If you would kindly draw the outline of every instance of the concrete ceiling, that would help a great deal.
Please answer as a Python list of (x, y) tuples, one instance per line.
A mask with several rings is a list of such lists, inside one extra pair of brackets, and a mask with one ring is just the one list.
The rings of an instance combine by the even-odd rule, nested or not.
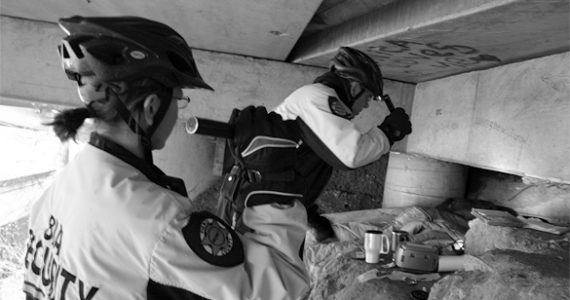
[(101, 0), (1, 0), (0, 15), (56, 23), (58, 18), (72, 15), (101, 16), (136, 15), (164, 22), (178, 30), (193, 48), (288, 62), (325, 67), (340, 45), (351, 46), (366, 52), (379, 62), (386, 78), (415, 83), (569, 50), (569, 0), (326, 0), (137, 0), (123, 1)]

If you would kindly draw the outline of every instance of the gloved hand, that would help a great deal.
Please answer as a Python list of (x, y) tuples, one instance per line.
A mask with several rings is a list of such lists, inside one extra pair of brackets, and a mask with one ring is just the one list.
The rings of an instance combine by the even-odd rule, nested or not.
[(410, 121), (409, 117), (402, 107), (398, 107), (393, 110), (391, 114), (386, 117), (383, 122), (379, 127), (389, 139), (391, 146), (394, 142), (402, 140), (404, 137), (412, 132), (412, 125)]

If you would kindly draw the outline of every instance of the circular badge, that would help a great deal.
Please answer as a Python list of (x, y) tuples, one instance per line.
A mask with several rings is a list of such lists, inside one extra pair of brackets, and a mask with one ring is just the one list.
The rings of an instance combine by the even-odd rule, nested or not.
[(199, 212), (191, 214), (189, 224), (183, 228), (184, 237), (187, 243), (196, 254), (205, 261), (213, 265), (224, 267), (231, 267), (242, 263), (244, 259), (243, 247), (239, 238), (236, 232), (222, 220), (218, 217), (208, 212)]

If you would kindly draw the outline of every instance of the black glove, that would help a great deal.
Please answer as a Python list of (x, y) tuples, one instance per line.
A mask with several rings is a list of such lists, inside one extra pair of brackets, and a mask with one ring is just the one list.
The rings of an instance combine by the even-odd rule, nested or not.
[(394, 142), (402, 140), (404, 137), (412, 132), (412, 125), (410, 121), (409, 117), (406, 113), (403, 108), (399, 107), (393, 110), (390, 115), (387, 116), (383, 122), (379, 127), (389, 139), (390, 145), (394, 145)]

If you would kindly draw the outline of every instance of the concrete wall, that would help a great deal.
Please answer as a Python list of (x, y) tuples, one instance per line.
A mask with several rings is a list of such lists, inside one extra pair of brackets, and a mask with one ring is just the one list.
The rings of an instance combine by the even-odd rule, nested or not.
[(426, 155), (444, 160), (507, 173), (550, 180), (555, 182), (570, 183), (570, 111), (569, 52), (498, 67), (483, 71), (473, 72), (418, 84), (413, 105), (412, 123), (414, 124), (414, 132), (408, 139), (407, 151)]

